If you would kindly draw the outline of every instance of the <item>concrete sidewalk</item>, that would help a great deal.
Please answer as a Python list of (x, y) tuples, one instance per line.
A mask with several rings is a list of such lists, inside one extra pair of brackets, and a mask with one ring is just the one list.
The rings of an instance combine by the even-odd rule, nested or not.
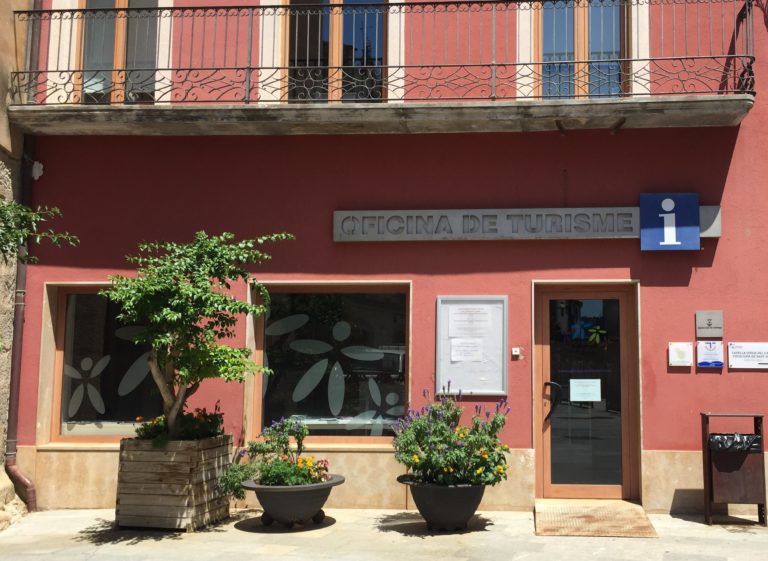
[(706, 526), (699, 517), (679, 518), (666, 515), (649, 515), (659, 538), (613, 538), (539, 537), (534, 534), (533, 514), (525, 512), (484, 512), (475, 517), (466, 532), (452, 534), (429, 533), (416, 511), (328, 510), (324, 523), (286, 529), (277, 525), (263, 527), (257, 510), (239, 512), (230, 521), (196, 533), (177, 533), (158, 531), (118, 530), (113, 527), (114, 512), (110, 510), (75, 510), (32, 513), (0, 534), (0, 561), (48, 560), (53, 555), (64, 561), (99, 560), (131, 560), (200, 561), (224, 559), (247, 559), (293, 561), (333, 560), (367, 561), (500, 561), (523, 560), (612, 561), (625, 560), (648, 561), (766, 561), (768, 557), (768, 528), (729, 518), (729, 525)]

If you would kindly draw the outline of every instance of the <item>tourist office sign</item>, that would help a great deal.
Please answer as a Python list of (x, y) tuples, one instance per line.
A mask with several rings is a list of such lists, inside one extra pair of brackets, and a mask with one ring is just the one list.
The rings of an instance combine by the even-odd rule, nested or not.
[[(428, 210), (357, 210), (334, 212), (334, 242), (371, 242), (489, 240), (604, 239), (641, 238), (641, 209), (637, 207), (597, 207), (593, 208), (474, 209)], [(698, 249), (698, 236), (691, 236), (689, 221), (685, 221), (686, 229), (682, 235), (675, 235), (675, 221), (662, 215), (671, 214), (662, 207), (658, 213), (654, 208), (649, 211), (658, 215), (659, 222), (649, 219), (650, 228), (654, 231), (643, 244), (642, 250)], [(721, 237), (720, 206), (697, 206), (698, 214), (697, 234), (701, 237)]]

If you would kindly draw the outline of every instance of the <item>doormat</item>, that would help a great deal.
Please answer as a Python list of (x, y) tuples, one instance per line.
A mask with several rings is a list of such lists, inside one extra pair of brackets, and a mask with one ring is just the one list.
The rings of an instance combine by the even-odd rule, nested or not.
[(641, 538), (658, 537), (656, 532), (641, 506), (629, 502), (617, 500), (570, 500), (547, 499), (535, 501), (535, 525), (536, 535), (545, 536), (631, 537)]

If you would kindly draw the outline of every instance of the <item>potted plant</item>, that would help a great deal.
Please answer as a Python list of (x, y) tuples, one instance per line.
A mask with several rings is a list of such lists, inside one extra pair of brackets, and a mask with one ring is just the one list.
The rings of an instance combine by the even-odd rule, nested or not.
[(304, 523), (311, 519), (318, 525), (325, 517), (323, 506), (331, 493), (331, 488), (344, 483), (344, 476), (328, 473), (328, 461), (304, 455), (304, 440), (309, 434), (309, 428), (302, 420), (292, 417), (275, 421), (261, 433), (262, 440), (249, 442), (247, 448), (237, 455), (239, 460), (248, 455), (248, 462), (231, 464), (220, 480), (220, 488), (237, 499), (245, 499), (245, 490), (254, 491), (264, 512), (260, 517), (266, 527), (276, 521), (288, 527), (297, 522)]
[(394, 447), (396, 460), (407, 467), (409, 472), (397, 480), (409, 486), (415, 503), (430, 530), (445, 529), (464, 529), (480, 503), (486, 486), (494, 485), (507, 478), (506, 452), (509, 448), (500, 441), (499, 434), (504, 426), (508, 409), (505, 400), (497, 403), (494, 412), (477, 407), (469, 425), (459, 424), (463, 409), (451, 395), (442, 394), (437, 403), (432, 403), (418, 411), (411, 411), (395, 425)]
[[(120, 320), (127, 325), (140, 326), (132, 340), (149, 346), (148, 368), (162, 398), (163, 415), (138, 427), (136, 439), (121, 440), (116, 513), (117, 525), (193, 529), (228, 516), (228, 498), (218, 489), (217, 480), (230, 463), (231, 435), (221, 435), (221, 415), (219, 411), (184, 413), (186, 403), (206, 379), (220, 378), (226, 381), (243, 381), (248, 375), (264, 370), (249, 359), (250, 349), (227, 346), (219, 341), (234, 337), (238, 317), (244, 314), (260, 315), (265, 312), (268, 298), (265, 288), (252, 280), (244, 266), (263, 262), (270, 256), (257, 249), (267, 242), (290, 239), (290, 234), (274, 234), (251, 240), (234, 241), (234, 235), (229, 233), (209, 237), (205, 232), (198, 232), (191, 243), (152, 242), (139, 244), (139, 256), (128, 256), (128, 261), (137, 265), (137, 275), (133, 277), (112, 276), (112, 287), (102, 293), (121, 306)], [(251, 282), (262, 295), (264, 303), (254, 304), (238, 300), (229, 293), (230, 286), (237, 281)]]
[(227, 493), (239, 499), (244, 499), (246, 490), (254, 491), (263, 509), (261, 520), (267, 526), (276, 521), (288, 527), (298, 522), (303, 524), (310, 519), (319, 524), (325, 515), (322, 509), (333, 487), (346, 481), (342, 475), (329, 474), (327, 460), (302, 455), (304, 450), (304, 439), (310, 434), (305, 422), (295, 418), (283, 419), (272, 423), (262, 434), (263, 440), (250, 442), (238, 457), (248, 456), (249, 462), (232, 464), (226, 471), (221, 479), (221, 487)]

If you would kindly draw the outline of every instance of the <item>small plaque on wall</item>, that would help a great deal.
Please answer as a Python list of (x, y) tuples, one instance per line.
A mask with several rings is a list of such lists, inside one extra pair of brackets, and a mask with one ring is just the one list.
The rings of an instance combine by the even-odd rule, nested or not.
[(440, 296), (437, 301), (436, 366), (436, 393), (447, 393), (456, 394), (460, 391), (469, 395), (507, 395), (507, 296)]
[(697, 311), (695, 315), (696, 321), (696, 334), (697, 338), (723, 338), (723, 312), (718, 310), (712, 310), (710, 311)]
[(768, 343), (762, 342), (734, 342), (728, 344), (728, 363), (730, 369), (763, 369), (768, 370)]
[(704, 368), (721, 368), (724, 366), (723, 341), (697, 341), (697, 367)]
[(668, 365), (671, 367), (691, 367), (693, 363), (693, 346), (691, 342), (671, 342), (668, 346)]

